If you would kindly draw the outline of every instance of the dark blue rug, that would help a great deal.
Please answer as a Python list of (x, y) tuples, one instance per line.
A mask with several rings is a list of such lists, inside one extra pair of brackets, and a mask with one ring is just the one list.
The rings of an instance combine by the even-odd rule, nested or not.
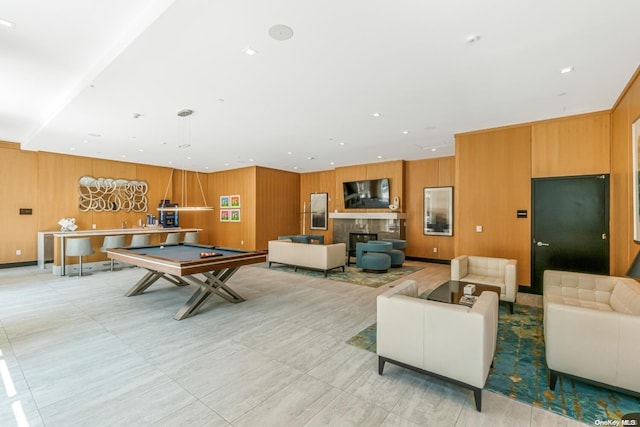
[[(549, 372), (546, 364), (543, 329), (543, 309), (516, 304), (514, 306), (514, 314), (510, 314), (506, 305), (501, 304), (496, 352), (493, 366), (484, 389), (486, 389), (535, 406), (593, 425), (596, 421), (619, 420), (625, 414), (640, 412), (640, 398), (612, 391), (579, 381), (559, 376), (555, 391), (551, 391), (548, 387)], [(376, 325), (373, 324), (348, 340), (347, 343), (372, 352), (376, 352)]]

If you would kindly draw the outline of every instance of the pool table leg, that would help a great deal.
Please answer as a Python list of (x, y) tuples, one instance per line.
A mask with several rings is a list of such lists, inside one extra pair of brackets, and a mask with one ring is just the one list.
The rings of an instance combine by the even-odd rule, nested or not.
[(149, 287), (165, 274), (163, 273), (149, 270), (125, 295), (127, 297), (141, 294)]
[(239, 295), (225, 284), (229, 279), (239, 268), (235, 268), (230, 268), (213, 272), (207, 272), (201, 273), (206, 279), (205, 281), (193, 276), (186, 276), (186, 279), (199, 286), (198, 290), (194, 293), (173, 318), (176, 320), (181, 320), (195, 314), (204, 303), (214, 294), (219, 296), (232, 303), (238, 303), (246, 300)]

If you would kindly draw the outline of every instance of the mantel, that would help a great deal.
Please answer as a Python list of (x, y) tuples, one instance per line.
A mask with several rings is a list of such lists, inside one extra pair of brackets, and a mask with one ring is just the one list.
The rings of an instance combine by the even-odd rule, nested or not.
[(329, 218), (334, 219), (382, 219), (386, 220), (391, 219), (406, 219), (406, 213), (392, 212), (377, 212), (373, 213), (357, 212), (335, 212), (333, 213), (329, 213)]

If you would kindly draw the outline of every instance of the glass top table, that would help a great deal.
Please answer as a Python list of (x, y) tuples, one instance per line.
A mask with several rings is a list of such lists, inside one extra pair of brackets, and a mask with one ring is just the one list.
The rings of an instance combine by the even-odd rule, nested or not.
[(464, 287), (468, 284), (472, 284), (476, 286), (473, 296), (479, 296), (484, 291), (492, 291), (497, 293), (499, 298), (501, 289), (497, 286), (473, 283), (465, 281), (460, 281), (450, 280), (440, 285), (436, 288), (427, 296), (427, 300), (437, 301), (447, 303), (458, 304), (462, 296), (464, 296)]

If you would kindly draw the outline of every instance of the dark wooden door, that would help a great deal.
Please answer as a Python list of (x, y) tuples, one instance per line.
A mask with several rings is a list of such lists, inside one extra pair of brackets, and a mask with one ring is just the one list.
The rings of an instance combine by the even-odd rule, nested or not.
[(545, 269), (551, 269), (609, 275), (609, 175), (603, 175), (537, 179), (532, 180), (532, 204), (533, 208), (532, 225), (532, 289), (534, 293), (542, 294), (542, 278)]

